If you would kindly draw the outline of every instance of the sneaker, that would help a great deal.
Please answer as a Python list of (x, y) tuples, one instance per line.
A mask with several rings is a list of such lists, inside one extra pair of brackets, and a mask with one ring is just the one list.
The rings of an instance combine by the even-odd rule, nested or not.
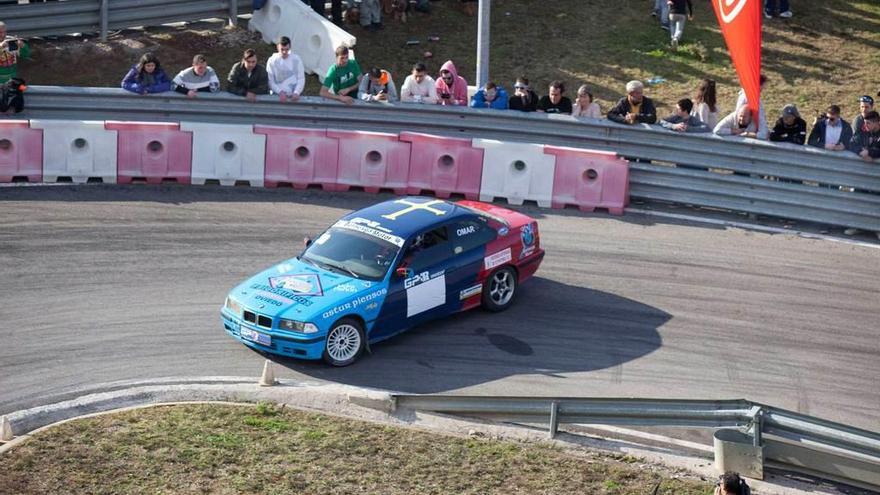
[(844, 230), (844, 234), (848, 236), (858, 235), (861, 231), (859, 229), (855, 228), (847, 228)]
[(670, 27), (667, 25), (665, 25), (661, 24), (661, 29), (668, 31), (670, 31)]
[(766, 11), (764, 11), (764, 17), (767, 19), (772, 19), (772, 15)]
[(779, 16), (781, 18), (791, 18), (793, 15), (791, 11), (789, 11), (791, 10), (780, 13)]
[(673, 38), (671, 41), (671, 47), (673, 50), (677, 50), (679, 45), (679, 41), (677, 39)]

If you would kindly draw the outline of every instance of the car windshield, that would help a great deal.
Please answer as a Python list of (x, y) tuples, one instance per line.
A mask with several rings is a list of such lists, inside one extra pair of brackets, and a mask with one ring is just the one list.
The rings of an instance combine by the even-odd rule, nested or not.
[(314, 240), (299, 258), (305, 262), (311, 263), (325, 270), (332, 271), (356, 278), (376, 281), (382, 280), (396, 257), (403, 242), (398, 237), (357, 224), (339, 222)]

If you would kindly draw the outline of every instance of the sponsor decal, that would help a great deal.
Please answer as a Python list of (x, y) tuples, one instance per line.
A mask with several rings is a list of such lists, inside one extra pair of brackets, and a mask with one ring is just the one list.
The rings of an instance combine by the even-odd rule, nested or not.
[(307, 307), (312, 305), (313, 301), (308, 298), (280, 287), (274, 287), (264, 284), (253, 284), (249, 287), (258, 291), (258, 295), (277, 301), (288, 304), (299, 304)]
[(499, 236), (506, 236), (509, 232), (509, 228), (505, 226), (503, 226), (499, 228), (497, 232), (498, 232)]
[(288, 263), (282, 263), (277, 266), (277, 271), (282, 274), (288, 273), (294, 269), (293, 265), (292, 265)]
[(431, 200), (421, 203), (414, 203), (405, 199), (395, 200), (395, 203), (405, 205), (408, 207), (387, 215), (382, 215), (382, 217), (393, 221), (399, 217), (415, 211), (427, 211), (432, 213), (437, 216), (444, 216), (447, 212), (443, 210), (432, 208), (433, 205), (442, 204), (446, 202), (442, 200)]
[(717, 0), (719, 12), (724, 23), (730, 24), (739, 14), (743, 9), (749, 0)]
[(522, 259), (534, 253), (536, 249), (537, 248), (533, 245), (522, 249), (518, 259)]
[(265, 302), (277, 307), (281, 307), (285, 303), (293, 304), (293, 301), (281, 297), (270, 293), (265, 293), (258, 291), (254, 298), (257, 300)]
[(511, 252), (511, 248), (509, 247), (501, 251), (500, 251), (484, 258), (485, 269), (488, 270), (503, 264), (512, 260)]
[(353, 284), (345, 283), (346, 284), (341, 284), (334, 287), (334, 290), (341, 292), (348, 293), (353, 293), (357, 291), (357, 289)]
[(380, 239), (390, 243), (398, 247), (402, 247), (405, 240), (400, 237), (384, 231), (385, 229), (380, 230), (379, 228), (367, 225), (356, 221), (361, 219), (355, 219), (350, 221), (342, 220), (335, 223), (333, 227), (357, 231)]
[[(387, 289), (383, 288), (351, 300), (343, 304), (341, 304), (323, 313), (322, 317), (326, 319), (343, 312), (357, 308), (362, 305), (373, 302), (374, 304), (378, 302), (373, 301), (373, 300), (383, 296), (387, 293)], [(370, 309), (368, 305), (366, 309)]]
[(330, 239), (331, 235), (331, 234), (325, 232), (316, 240), (313, 242), (318, 245), (323, 245), (326, 241)]
[(323, 296), (323, 291), (318, 274), (295, 274), (269, 278), (269, 283), (271, 287), (289, 290), (299, 295), (306, 296)]
[(407, 317), (413, 316), (442, 305), (446, 304), (446, 284), (444, 271), (429, 275), (428, 271), (411, 278), (418, 279), (418, 283), (406, 289), (407, 305)]
[(460, 237), (472, 234), (476, 232), (476, 227), (472, 225), (466, 227), (458, 228), (456, 232), (458, 237)]
[(409, 289), (415, 286), (428, 281), (444, 274), (444, 271), (437, 272), (431, 275), (429, 271), (425, 271), (404, 280), (404, 285), (405, 289)]
[(534, 230), (532, 224), (527, 224), (521, 228), (521, 240), (524, 248), (531, 246), (535, 243), (535, 239)]
[(482, 293), (483, 287), (481, 283), (477, 285), (473, 286), (463, 290), (460, 293), (460, 301)]
[(375, 302), (373, 302), (364, 307), (364, 308), (366, 311), (370, 311), (374, 310), (378, 308), (378, 304)]

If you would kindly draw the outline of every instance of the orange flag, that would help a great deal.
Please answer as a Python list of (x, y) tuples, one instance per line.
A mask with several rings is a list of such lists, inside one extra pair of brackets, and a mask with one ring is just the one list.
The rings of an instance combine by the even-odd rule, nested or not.
[(762, 8), (763, 0), (711, 0), (729, 51), (732, 61), (748, 100), (756, 123), (758, 119), (758, 104), (760, 100), (761, 49), (762, 37)]

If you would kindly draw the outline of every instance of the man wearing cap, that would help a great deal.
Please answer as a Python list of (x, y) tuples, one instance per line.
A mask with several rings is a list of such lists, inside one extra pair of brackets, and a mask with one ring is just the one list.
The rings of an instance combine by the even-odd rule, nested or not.
[(825, 114), (814, 122), (812, 130), (807, 141), (808, 145), (832, 151), (844, 151), (852, 139), (853, 131), (849, 123), (840, 117), (841, 108), (837, 105), (831, 105), (825, 110)]
[(805, 120), (801, 118), (797, 108), (794, 104), (786, 104), (782, 111), (782, 115), (776, 122), (774, 127), (769, 134), (769, 140), (777, 142), (787, 142), (799, 145), (803, 145), (806, 139), (806, 124)]
[(627, 83), (626, 88), (627, 96), (621, 98), (617, 103), (607, 114), (608, 119), (618, 123), (630, 125), (640, 123), (655, 124), (657, 120), (656, 111), (653, 101), (649, 98), (643, 95), (644, 85), (639, 80), (634, 80)]
[(868, 95), (864, 95), (859, 98), (859, 114), (854, 118), (853, 127), (854, 132), (856, 132), (860, 129), (867, 130), (864, 119), (866, 114), (874, 110), (874, 99)]

